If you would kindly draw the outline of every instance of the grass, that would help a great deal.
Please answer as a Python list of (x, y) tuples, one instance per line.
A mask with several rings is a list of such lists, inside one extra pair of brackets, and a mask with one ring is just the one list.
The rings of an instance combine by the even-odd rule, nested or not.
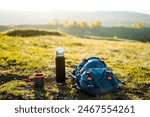
[[(150, 85), (150, 43), (143, 43), (135, 41), (125, 41), (118, 39), (113, 39), (109, 40), (101, 37), (101, 39), (85, 38), (75, 37), (70, 35), (60, 36), (53, 35), (49, 36), (43, 36), (21, 37), (16, 37), (8, 36), (5, 34), (0, 34), (0, 85), (0, 99), (150, 99), (150, 91), (149, 93)], [(66, 75), (67, 83), (68, 85), (62, 86), (58, 86), (55, 82), (55, 51), (57, 47), (62, 47), (65, 49), (66, 65), (66, 74), (74, 69), (76, 65), (80, 63), (82, 59), (87, 57), (96, 56), (104, 57), (107, 65), (111, 67), (118, 78), (125, 81), (126, 83), (121, 89), (121, 91), (116, 94), (99, 95), (93, 96), (89, 96), (79, 91), (75, 88), (71, 88), (69, 85), (73, 82), (70, 77)], [(45, 76), (45, 85), (44, 90), (34, 89), (32, 80), (35, 73), (43, 73)]]

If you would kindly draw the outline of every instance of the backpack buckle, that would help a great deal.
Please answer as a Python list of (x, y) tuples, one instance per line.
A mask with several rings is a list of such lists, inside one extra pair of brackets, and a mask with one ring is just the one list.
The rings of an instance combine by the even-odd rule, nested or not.
[(112, 80), (112, 77), (108, 76), (107, 78), (108, 80)]
[(92, 80), (92, 78), (90, 77), (88, 77), (87, 80)]
[(102, 57), (98, 58), (102, 61), (106, 60)]
[(112, 73), (112, 70), (108, 70), (105, 72)]
[(87, 71), (86, 74), (89, 78), (91, 75), (89, 71)]

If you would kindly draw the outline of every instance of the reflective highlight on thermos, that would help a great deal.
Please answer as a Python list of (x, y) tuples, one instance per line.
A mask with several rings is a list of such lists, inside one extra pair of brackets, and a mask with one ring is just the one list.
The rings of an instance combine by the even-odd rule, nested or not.
[(63, 48), (57, 48), (56, 51), (56, 81), (58, 84), (62, 84), (65, 83), (65, 63), (64, 50)]

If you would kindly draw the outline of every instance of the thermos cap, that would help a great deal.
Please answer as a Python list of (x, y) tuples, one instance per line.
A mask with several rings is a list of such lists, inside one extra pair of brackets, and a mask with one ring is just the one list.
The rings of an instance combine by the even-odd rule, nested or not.
[(63, 57), (64, 55), (64, 48), (56, 48), (56, 56), (59, 57)]
[(44, 75), (42, 74), (35, 74), (35, 78), (44, 78)]

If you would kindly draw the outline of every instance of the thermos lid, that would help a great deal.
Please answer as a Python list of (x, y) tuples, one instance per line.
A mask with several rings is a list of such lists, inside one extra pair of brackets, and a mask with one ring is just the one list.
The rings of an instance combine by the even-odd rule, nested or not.
[(56, 48), (56, 56), (59, 57), (63, 57), (64, 55), (64, 48)]

